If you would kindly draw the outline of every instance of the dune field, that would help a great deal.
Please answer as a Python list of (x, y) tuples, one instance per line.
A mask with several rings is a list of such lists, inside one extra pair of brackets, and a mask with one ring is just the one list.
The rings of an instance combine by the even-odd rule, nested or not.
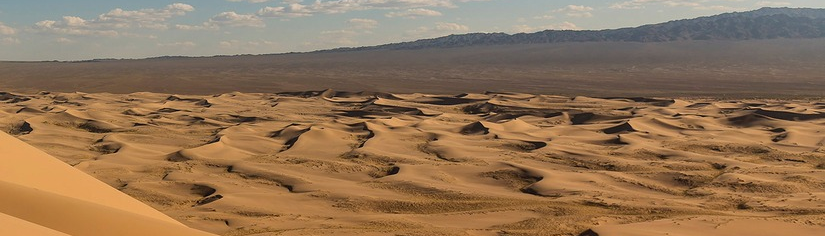
[(749, 100), (569, 97), (496, 92), (444, 95), (324, 91), (283, 93), (229, 93), (201, 96), (148, 93), (115, 94), (99, 93), (0, 93), (0, 129), (12, 136), (0, 135), (4, 161), (0, 168), (0, 218), (2, 235), (120, 235), (117, 229), (142, 229), (133, 235), (269, 235), (669, 235), (822, 235), (825, 230), (825, 103), (806, 100)]

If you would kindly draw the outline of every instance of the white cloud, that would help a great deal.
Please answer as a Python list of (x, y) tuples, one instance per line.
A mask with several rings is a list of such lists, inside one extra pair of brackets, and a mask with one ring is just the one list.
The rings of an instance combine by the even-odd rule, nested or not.
[[(193, 6), (181, 3), (174, 3), (162, 9), (144, 9), (132, 11), (125, 10), (118, 8), (99, 16), (90, 22), (92, 24), (98, 24), (107, 25), (112, 28), (127, 28), (134, 27), (156, 29), (165, 29), (169, 27), (164, 22), (175, 16), (182, 16), (195, 10)], [(85, 20), (77, 18), (77, 20), (85, 21)]]
[(735, 11), (746, 10), (746, 8), (734, 7), (730, 6), (718, 5), (709, 5), (707, 6), (698, 6), (693, 8), (693, 9), (698, 10), (704, 10), (723, 11)]
[(181, 3), (173, 3), (161, 9), (144, 9), (131, 11), (118, 8), (100, 15), (96, 18), (90, 19), (84, 19), (80, 17), (72, 16), (64, 16), (61, 21), (48, 20), (40, 21), (35, 24), (34, 30), (40, 32), (45, 32), (70, 35), (85, 35), (114, 37), (123, 36), (135, 36), (135, 34), (120, 32), (125, 29), (135, 28), (158, 29), (168, 29), (167, 21), (176, 16), (182, 16), (189, 12), (194, 11), (194, 7), (190, 5)]
[(333, 30), (321, 31), (317, 40), (304, 43), (304, 46), (329, 47), (353, 46), (359, 43), (357, 39), (360, 36), (367, 34), (373, 34), (370, 30), (378, 27), (379, 23), (378, 21), (371, 19), (354, 18), (347, 21), (349, 26), (343, 29), (337, 30)]
[(609, 8), (618, 9), (642, 9), (649, 5), (661, 5), (671, 7), (689, 7), (696, 10), (718, 10), (722, 11), (727, 10), (741, 10), (741, 8), (732, 7), (730, 6), (720, 5), (719, 2), (741, 2), (744, 0), (631, 0), (613, 4)]
[(74, 27), (80, 27), (87, 26), (87, 21), (79, 17), (71, 16), (64, 16), (64, 21), (67, 26)]
[(169, 47), (184, 48), (188, 48), (197, 46), (197, 44), (193, 42), (189, 41), (182, 41), (184, 42), (180, 42), (162, 43), (158, 43), (157, 46), (162, 47)]
[(0, 22), (0, 35), (14, 35), (17, 33), (16, 29), (13, 28), (4, 24), (3, 22)]
[(348, 22), (351, 26), (351, 28), (356, 29), (372, 29), (376, 28), (379, 24), (377, 20), (367, 19), (356, 18), (348, 20)]
[(578, 30), (582, 29), (575, 24), (570, 22), (564, 22), (562, 23), (556, 24), (547, 26), (547, 29), (560, 30)]
[(209, 19), (210, 20), (204, 24), (209, 25), (220, 26), (241, 27), (266, 27), (265, 23), (257, 16), (250, 14), (238, 14), (234, 12), (225, 12), (218, 14)]
[(789, 6), (792, 4), (788, 2), (769, 1), (761, 1), (756, 3), (756, 6), (765, 7), (778, 7)]
[(590, 12), (594, 10), (592, 7), (585, 6), (581, 5), (568, 5), (568, 6), (552, 11), (555, 13), (561, 13), (566, 15), (570, 17), (591, 17), (594, 15)]
[(69, 44), (74, 43), (74, 40), (68, 39), (70, 38), (61, 37), (54, 40), (54, 42), (61, 44)]
[(230, 40), (228, 41), (222, 41), (218, 44), (223, 47), (233, 47), (252, 46), (272, 45), (276, 45), (277, 43), (270, 41), (265, 40), (251, 41)]
[(176, 29), (181, 30), (215, 30), (219, 29), (219, 28), (213, 25), (209, 25), (205, 23), (201, 25), (190, 25), (176, 24), (175, 27)]
[(265, 17), (297, 17), (310, 16), (318, 12), (307, 8), (307, 6), (295, 3), (291, 3), (285, 7), (267, 7), (260, 9), (257, 13), (258, 16)]
[(436, 25), (435, 29), (439, 31), (451, 32), (468, 31), (469, 27), (468, 26), (455, 23), (451, 23), (439, 22)]
[(430, 8), (434, 7), (451, 8), (455, 8), (457, 2), (488, 1), (486, 0), (333, 0), (329, 1), (318, 1), (308, 4), (302, 4), (298, 1), (284, 1), (285, 6), (271, 7), (266, 7), (259, 10), (257, 14), (263, 17), (296, 17), (309, 16), (317, 14), (328, 14), (343, 13), (353, 11), (380, 9), (394, 10), (401, 9)]
[(521, 24), (523, 25), (514, 25), (512, 28), (514, 33), (530, 33), (538, 31), (536, 27), (534, 27), (527, 25)]
[(360, 33), (352, 30), (345, 29), (343, 30), (324, 31), (320, 32), (319, 44), (329, 46), (351, 46), (359, 44), (355, 39), (356, 36), (360, 35)]
[(260, 3), (269, 2), (269, 0), (228, 0), (226, 1), (233, 2), (243, 2), (256, 3)]
[(400, 11), (390, 12), (384, 15), (387, 17), (401, 17), (410, 19), (414, 19), (418, 17), (433, 16), (442, 16), (442, 13), (437, 11), (423, 8), (415, 8), (411, 9), (407, 9), (406, 11)]
[(73, 35), (105, 36), (106, 37), (117, 37), (121, 35), (118, 31), (111, 29), (107, 29), (100, 27), (94, 27), (87, 24), (85, 22), (81, 24), (77, 19), (79, 17), (65, 16), (62, 21), (45, 20), (36, 23), (34, 29), (39, 32), (46, 32), (58, 34)]
[(267, 26), (260, 17), (252, 14), (239, 14), (235, 12), (223, 12), (212, 17), (207, 21), (199, 25), (192, 25), (176, 24), (175, 28), (179, 30), (217, 30), (223, 27), (247, 27), (262, 28)]
[(469, 31), (469, 27), (468, 26), (455, 23), (439, 22), (434, 25), (436, 26), (428, 27), (423, 26), (412, 30), (406, 31), (407, 35), (416, 38), (426, 37), (443, 36), (449, 34), (461, 33), (465, 33)]
[(21, 41), (17, 38), (12, 36), (17, 34), (17, 30), (0, 22), (0, 36), (4, 35), (7, 37), (0, 37), (0, 44), (4, 45), (19, 44), (20, 42)]
[(653, 4), (661, 4), (673, 7), (674, 6), (699, 6), (700, 4), (694, 1), (686, 0), (633, 0), (629, 1), (621, 2), (613, 4), (610, 8), (617, 9), (640, 9), (645, 8), (646, 5)]
[(3, 37), (5, 38), (0, 38), (0, 44), (7, 45), (15, 44), (19, 44), (20, 42), (20, 40), (16, 38), (12, 37)]

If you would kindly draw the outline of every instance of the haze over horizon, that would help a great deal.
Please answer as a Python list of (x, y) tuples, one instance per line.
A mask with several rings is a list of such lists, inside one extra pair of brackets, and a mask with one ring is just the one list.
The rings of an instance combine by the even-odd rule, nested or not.
[(746, 0), (669, 0), (549, 1), (527, 0), (516, 2), (497, 0), (338, 0), (334, 1), (284, 0), (212, 0), (195, 2), (187, 1), (81, 1), (67, 2), (48, 0), (34, 3), (20, 1), (0, 3), (0, 60), (79, 60), (99, 58), (140, 58), (170, 55), (194, 56), (281, 53), (345, 47), (374, 45), (473, 32), (503, 32), (508, 33), (533, 32), (548, 29), (603, 29), (629, 27), (736, 11), (746, 11), (766, 7), (825, 7), (825, 3), (797, 0), (768, 1)]

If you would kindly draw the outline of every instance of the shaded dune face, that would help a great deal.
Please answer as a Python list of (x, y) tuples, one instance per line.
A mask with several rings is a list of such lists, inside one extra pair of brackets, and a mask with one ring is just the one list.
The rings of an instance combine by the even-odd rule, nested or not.
[(588, 235), (643, 235), (664, 232), (705, 232), (710, 235), (779, 231), (745, 229), (742, 225), (759, 224), (802, 234), (825, 231), (825, 155), (821, 146), (825, 140), (825, 105), (811, 101), (689, 100), (628, 97), (594, 98), (505, 93), (442, 95), (415, 94), (357, 93), (326, 90), (275, 94), (228, 93), (209, 96), (194, 96), (145, 93), (122, 94), (44, 93), (29, 95), (4, 93), (10, 100), (0, 104), (0, 128), (189, 226), (221, 235)]

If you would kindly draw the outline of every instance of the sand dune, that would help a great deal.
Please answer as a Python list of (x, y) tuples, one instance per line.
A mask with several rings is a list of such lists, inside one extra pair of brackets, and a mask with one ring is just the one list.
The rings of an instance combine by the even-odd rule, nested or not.
[[(0, 218), (19, 231), (50, 235), (88, 235), (89, 218), (113, 226), (130, 222), (128, 227), (108, 227), (101, 230), (145, 229), (155, 235), (199, 235), (185, 226), (221, 235), (722, 235), (816, 234), (825, 231), (825, 137), (825, 105), (814, 101), (740, 100), (569, 97), (508, 93), (442, 95), (322, 91), (269, 94), (228, 93), (209, 96), (197, 96), (144, 93), (123, 94), (43, 93), (30, 95), (5, 93), (0, 108), (0, 128), (51, 155), (57, 160), (10, 137), (0, 135), (0, 148), (13, 157), (0, 167), (0, 191), (10, 193), (0, 205)], [(45, 215), (30, 211), (35, 206), (67, 210)], [(104, 183), (66, 167), (58, 158)], [(73, 221), (55, 220), (80, 215)]]
[(0, 169), (0, 190), (3, 194), (0, 203), (0, 218), (4, 226), (0, 231), (4, 235), (212, 235), (188, 228), (175, 220), (78, 170), (6, 134), (0, 134), (0, 149), (3, 153), (4, 162)]

